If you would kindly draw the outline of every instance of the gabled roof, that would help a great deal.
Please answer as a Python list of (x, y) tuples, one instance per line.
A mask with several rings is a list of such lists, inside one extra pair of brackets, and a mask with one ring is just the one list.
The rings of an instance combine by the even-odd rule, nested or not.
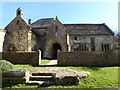
[(44, 28), (40, 28), (42, 29), (37, 28), (33, 28), (32, 31), (39, 35), (43, 35), (41, 36), (45, 35), (46, 30), (48, 29)]
[(42, 18), (44, 19), (40, 19), (36, 21), (30, 25), (32, 28), (45, 27), (47, 27), (51, 25), (51, 24), (54, 20), (54, 18)]
[(101, 35), (99, 34), (105, 35), (109, 35), (109, 34), (113, 35), (114, 33), (107, 25), (103, 23), (104, 24), (63, 24), (65, 29), (66, 29), (67, 33), (69, 33), (71, 35)]
[(20, 20), (20, 18), (23, 23), (24, 21), (24, 25), (25, 25), (30, 28), (30, 25), (26, 23), (24, 19), (22, 17), (18, 16), (14, 18), (4, 29), (6, 30), (6, 28), (12, 25), (13, 26), (14, 26), (13, 23), (15, 20)]

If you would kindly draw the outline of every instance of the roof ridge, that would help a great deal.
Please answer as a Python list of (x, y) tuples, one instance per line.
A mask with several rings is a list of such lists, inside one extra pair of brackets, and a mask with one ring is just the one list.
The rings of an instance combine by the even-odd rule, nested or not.
[(77, 23), (75, 24), (62, 24), (65, 25), (104, 25), (104, 23), (95, 24), (89, 23)]
[(47, 19), (55, 19), (53, 18), (42, 18), (38, 20)]

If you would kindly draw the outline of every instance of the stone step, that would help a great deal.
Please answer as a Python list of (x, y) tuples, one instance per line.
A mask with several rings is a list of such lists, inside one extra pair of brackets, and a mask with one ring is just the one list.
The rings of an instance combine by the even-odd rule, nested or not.
[(32, 73), (32, 76), (53, 76), (55, 74), (53, 73)]
[(55, 81), (30, 81), (25, 84), (30, 85), (38, 85), (43, 84), (48, 85), (55, 84)]
[(50, 80), (54, 80), (52, 76), (31, 76), (29, 80), (32, 81), (43, 81)]
[(25, 84), (30, 85), (36, 85), (43, 84), (45, 82), (43, 81), (29, 81)]

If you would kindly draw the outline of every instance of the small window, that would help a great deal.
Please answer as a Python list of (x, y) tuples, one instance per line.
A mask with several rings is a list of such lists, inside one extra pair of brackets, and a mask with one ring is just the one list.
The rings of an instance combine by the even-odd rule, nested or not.
[(74, 51), (78, 51), (79, 44), (74, 44)]
[(17, 20), (17, 25), (19, 25), (19, 20)]
[(74, 47), (74, 51), (88, 51), (89, 46), (88, 48), (89, 45), (86, 43), (77, 43), (76, 45), (75, 43), (73, 49)]
[(22, 31), (21, 27), (20, 26), (19, 31), (20, 35)]
[(73, 40), (77, 40), (77, 38), (78, 37), (74, 36), (70, 38)]
[(110, 48), (109, 44), (101, 44), (102, 51), (109, 51), (110, 49)]
[(19, 12), (18, 10), (17, 15), (20, 15), (20, 11)]
[(55, 30), (56, 28), (56, 32), (58, 32), (58, 26), (56, 26)]
[(77, 37), (74, 37), (74, 40), (77, 40)]
[(74, 37), (71, 37), (72, 40), (74, 40)]
[(86, 38), (84, 36), (80, 36), (79, 39), (80, 40), (84, 40)]

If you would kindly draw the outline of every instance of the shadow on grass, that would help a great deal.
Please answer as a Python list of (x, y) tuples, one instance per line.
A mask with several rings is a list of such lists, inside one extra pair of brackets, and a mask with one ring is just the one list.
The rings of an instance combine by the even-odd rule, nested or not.
[(9, 87), (11, 87), (20, 83), (2, 83), (2, 88)]
[(95, 70), (96, 71), (102, 69), (100, 68), (105, 68), (103, 67), (86, 67), (89, 69)]
[(44, 83), (40, 85), (36, 88), (42, 88), (43, 86), (43, 88), (55, 85), (56, 84), (46, 84)]

